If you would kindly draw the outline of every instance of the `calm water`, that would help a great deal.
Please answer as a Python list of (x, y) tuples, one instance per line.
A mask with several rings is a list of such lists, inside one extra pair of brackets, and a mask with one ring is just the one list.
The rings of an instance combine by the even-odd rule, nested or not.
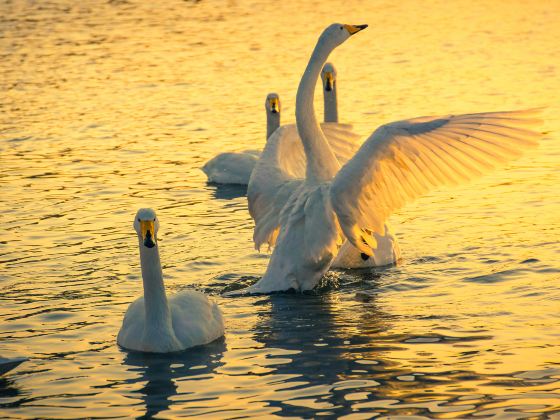
[[(370, 2), (291, 1), (168, 1), (156, 6), (148, 1), (4, 1), (0, 5), (0, 224), (0, 355), (7, 357), (26, 354), (31, 360), (0, 380), (0, 418), (129, 417), (133, 416), (233, 418), (249, 416), (368, 418), (402, 416), (449, 418), (560, 418), (560, 202), (559, 195), (560, 2), (487, 1)], [(293, 122), (296, 86), (317, 36), (325, 26), (335, 20), (371, 26), (337, 50), (331, 58), (338, 68), (341, 120), (354, 123), (357, 130), (367, 135), (381, 122), (423, 115), (513, 109), (547, 105), (544, 130), (548, 132), (540, 147), (504, 169), (461, 188), (434, 192), (400, 211), (391, 219), (405, 256), (400, 266), (362, 272), (333, 272), (316, 294), (226, 298), (220, 293), (252, 283), (264, 272), (269, 256), (252, 250), (252, 229), (243, 189), (208, 186), (199, 167), (217, 152), (260, 147), (264, 144), (264, 99), (269, 90), (280, 93), (285, 122)], [(120, 350), (114, 341), (127, 305), (141, 293), (137, 241), (131, 225), (136, 209), (148, 205), (158, 210), (165, 281), (170, 292), (193, 286), (215, 296), (228, 320), (224, 341), (172, 356), (145, 356)]]

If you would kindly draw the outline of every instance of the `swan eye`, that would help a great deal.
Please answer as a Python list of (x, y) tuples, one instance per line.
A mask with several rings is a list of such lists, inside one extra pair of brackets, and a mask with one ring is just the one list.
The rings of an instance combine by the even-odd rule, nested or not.
[(139, 217), (138, 220), (137, 218), (138, 222), (141, 222), (141, 219)]
[(340, 26), (339, 29), (342, 30), (343, 28), (343, 26)]

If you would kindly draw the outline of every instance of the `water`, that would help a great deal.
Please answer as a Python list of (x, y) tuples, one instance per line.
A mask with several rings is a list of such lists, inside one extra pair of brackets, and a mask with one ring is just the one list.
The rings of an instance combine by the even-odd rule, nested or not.
[[(59, 1), (4, 1), (0, 6), (1, 85), (0, 122), (0, 222), (3, 230), (0, 240), (0, 356), (27, 355), (31, 360), (0, 380), (0, 416), (4, 418), (149, 417), (237, 418), (246, 416), (337, 417), (358, 418), (406, 416), (449, 418), (558, 418), (560, 411), (559, 170), (559, 2), (443, 2), (324, 2), (206, 1), (199, 2)], [(296, 85), (319, 32), (334, 20), (371, 26), (339, 48), (331, 57), (339, 72), (340, 117), (365, 135), (382, 122), (423, 115), (511, 109), (548, 105), (541, 147), (503, 169), (463, 187), (436, 191), (401, 210), (391, 218), (405, 258), (399, 266), (363, 272), (332, 272), (323, 286), (312, 294), (225, 298), (221, 292), (254, 283), (264, 272), (269, 255), (255, 253), (251, 241), (252, 229), (243, 188), (207, 186), (200, 166), (219, 151), (261, 147), (264, 143), (264, 97), (272, 90), (281, 94), (284, 122), (293, 122)], [(225, 340), (173, 356), (152, 356), (129, 353), (117, 348), (115, 340), (126, 306), (141, 293), (137, 244), (131, 221), (141, 205), (158, 209), (165, 280), (170, 293), (192, 286), (214, 296), (228, 320)]]

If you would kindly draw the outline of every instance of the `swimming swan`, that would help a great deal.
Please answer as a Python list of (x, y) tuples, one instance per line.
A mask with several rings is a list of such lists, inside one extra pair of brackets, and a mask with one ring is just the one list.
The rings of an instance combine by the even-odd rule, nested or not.
[[(306, 155), (306, 173), (304, 178), (297, 178), (278, 165), (268, 168), (269, 184), (275, 187), (254, 191), (249, 203), (250, 212), (255, 221), (254, 241), (257, 248), (266, 243), (274, 248), (265, 275), (255, 284), (246, 290), (250, 293), (266, 293), (291, 289), (300, 291), (312, 289), (329, 268), (344, 238), (366, 255), (372, 255), (377, 246), (375, 235), (383, 235), (385, 222), (389, 215), (412, 200), (441, 185), (453, 185), (473, 178), (512, 158), (519, 156), (524, 148), (536, 145), (542, 135), (526, 127), (539, 121), (532, 118), (535, 111), (498, 112), (418, 118), (394, 122), (380, 127), (365, 141), (355, 155), (342, 166), (316, 119), (313, 104), (314, 89), (320, 72), (331, 51), (368, 25), (354, 25), (332, 24), (321, 34), (298, 88), (296, 100), (296, 123)], [(268, 154), (269, 162), (274, 162), (277, 150), (266, 148), (262, 155)], [(254, 172), (251, 179), (259, 175)]]
[(210, 301), (202, 292), (187, 290), (173, 295), (168, 299), (165, 292), (157, 239), (159, 222), (153, 209), (141, 209), (137, 212), (134, 222), (134, 227), (138, 235), (144, 294), (130, 305), (124, 317), (122, 326), (118, 334), (117, 343), (126, 349), (145, 352), (160, 353), (174, 352), (211, 342), (224, 335), (224, 326), (222, 314), (216, 303)]
[[(242, 152), (230, 152), (220, 153), (210, 160), (201, 168), (208, 178), (208, 182), (220, 184), (230, 184), (247, 185), (249, 181), (251, 174), (260, 155), (260, 151), (251, 150)], [(269, 93), (266, 98), (265, 105), (267, 125), (266, 138), (268, 139), (273, 132), (280, 126), (280, 103), (278, 94), (274, 93)]]

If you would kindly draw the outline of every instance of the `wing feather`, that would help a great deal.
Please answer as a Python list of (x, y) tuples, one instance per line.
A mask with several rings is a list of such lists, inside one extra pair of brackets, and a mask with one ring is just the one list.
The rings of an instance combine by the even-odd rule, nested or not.
[[(251, 175), (247, 190), (249, 211), (255, 222), (255, 228), (253, 237), (255, 246), (258, 250), (264, 244), (274, 246), (281, 225), (286, 222), (290, 213), (285, 207), (293, 208), (298, 203), (290, 203), (290, 198), (303, 183), (306, 171), (306, 158), (303, 146), (295, 124), (281, 126), (271, 135)], [(360, 137), (352, 131), (352, 126), (348, 124), (330, 123), (323, 123), (321, 126), (339, 162), (345, 163), (356, 153), (360, 145)]]
[(503, 163), (519, 156), (528, 148), (536, 146), (543, 134), (530, 128), (541, 122), (537, 117), (539, 110), (527, 110), (454, 115), (439, 117), (425, 117), (394, 122), (380, 127), (366, 140), (354, 157), (345, 164), (333, 180), (330, 191), (332, 204), (344, 233), (354, 246), (371, 256), (371, 250), (365, 245), (364, 230), (368, 229), (383, 235), (385, 221), (390, 214), (404, 205), (436, 187), (461, 183), (483, 174)]

